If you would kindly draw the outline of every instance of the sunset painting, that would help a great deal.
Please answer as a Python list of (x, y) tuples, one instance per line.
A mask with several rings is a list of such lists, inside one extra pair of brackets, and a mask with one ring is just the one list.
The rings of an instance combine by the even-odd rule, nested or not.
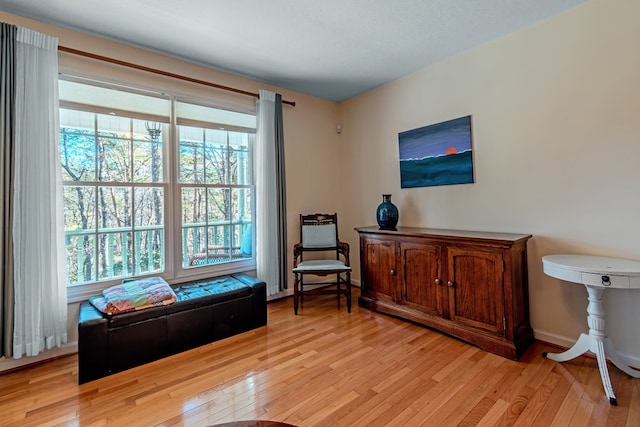
[(471, 115), (407, 131), (399, 133), (399, 149), (401, 184), (401, 188), (408, 188), (474, 183), (472, 153), (471, 122)]

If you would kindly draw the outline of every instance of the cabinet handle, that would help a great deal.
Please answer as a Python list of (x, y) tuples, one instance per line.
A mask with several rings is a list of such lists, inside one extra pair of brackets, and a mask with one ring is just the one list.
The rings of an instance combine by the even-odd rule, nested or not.
[(447, 284), (448, 287), (453, 287), (454, 285), (455, 284), (451, 281), (448, 281)]
[(442, 283), (441, 279), (437, 278), (435, 280), (435, 284), (437, 285), (441, 285)]
[(391, 269), (390, 272), (392, 276), (395, 276), (396, 272), (394, 269)]

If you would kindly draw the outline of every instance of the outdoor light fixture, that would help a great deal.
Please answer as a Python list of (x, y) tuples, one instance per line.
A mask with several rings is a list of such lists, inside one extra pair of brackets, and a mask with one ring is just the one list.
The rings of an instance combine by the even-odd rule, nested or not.
[(147, 121), (145, 123), (145, 127), (151, 139), (155, 140), (158, 139), (161, 133), (161, 123), (157, 122), (153, 122)]

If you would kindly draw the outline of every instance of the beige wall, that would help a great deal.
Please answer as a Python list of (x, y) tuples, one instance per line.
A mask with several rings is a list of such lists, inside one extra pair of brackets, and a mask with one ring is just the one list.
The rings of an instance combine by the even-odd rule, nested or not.
[[(357, 226), (375, 224), (375, 211), (383, 193), (390, 193), (400, 212), (400, 225), (526, 233), (534, 235), (528, 246), (531, 320), (537, 338), (569, 346), (586, 327), (586, 291), (581, 285), (566, 283), (543, 275), (540, 257), (554, 253), (579, 253), (640, 259), (640, 57), (638, 53), (640, 4), (637, 0), (594, 0), (568, 12), (388, 84), (340, 104), (343, 131), (340, 136), (343, 162), (341, 192), (343, 199), (342, 225), (351, 230)], [(409, 189), (399, 188), (398, 132), (470, 114), (472, 114), (475, 184)], [(607, 332), (623, 353), (640, 367), (640, 291), (612, 290), (605, 293)], [(342, 233), (352, 245), (357, 245), (357, 233)]]

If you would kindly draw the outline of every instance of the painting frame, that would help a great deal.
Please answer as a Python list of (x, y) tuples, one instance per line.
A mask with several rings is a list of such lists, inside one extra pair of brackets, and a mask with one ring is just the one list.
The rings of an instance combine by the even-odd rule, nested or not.
[(475, 182), (473, 157), (472, 116), (468, 115), (449, 120), (398, 133), (401, 188), (410, 188), (465, 184), (471, 184)]

